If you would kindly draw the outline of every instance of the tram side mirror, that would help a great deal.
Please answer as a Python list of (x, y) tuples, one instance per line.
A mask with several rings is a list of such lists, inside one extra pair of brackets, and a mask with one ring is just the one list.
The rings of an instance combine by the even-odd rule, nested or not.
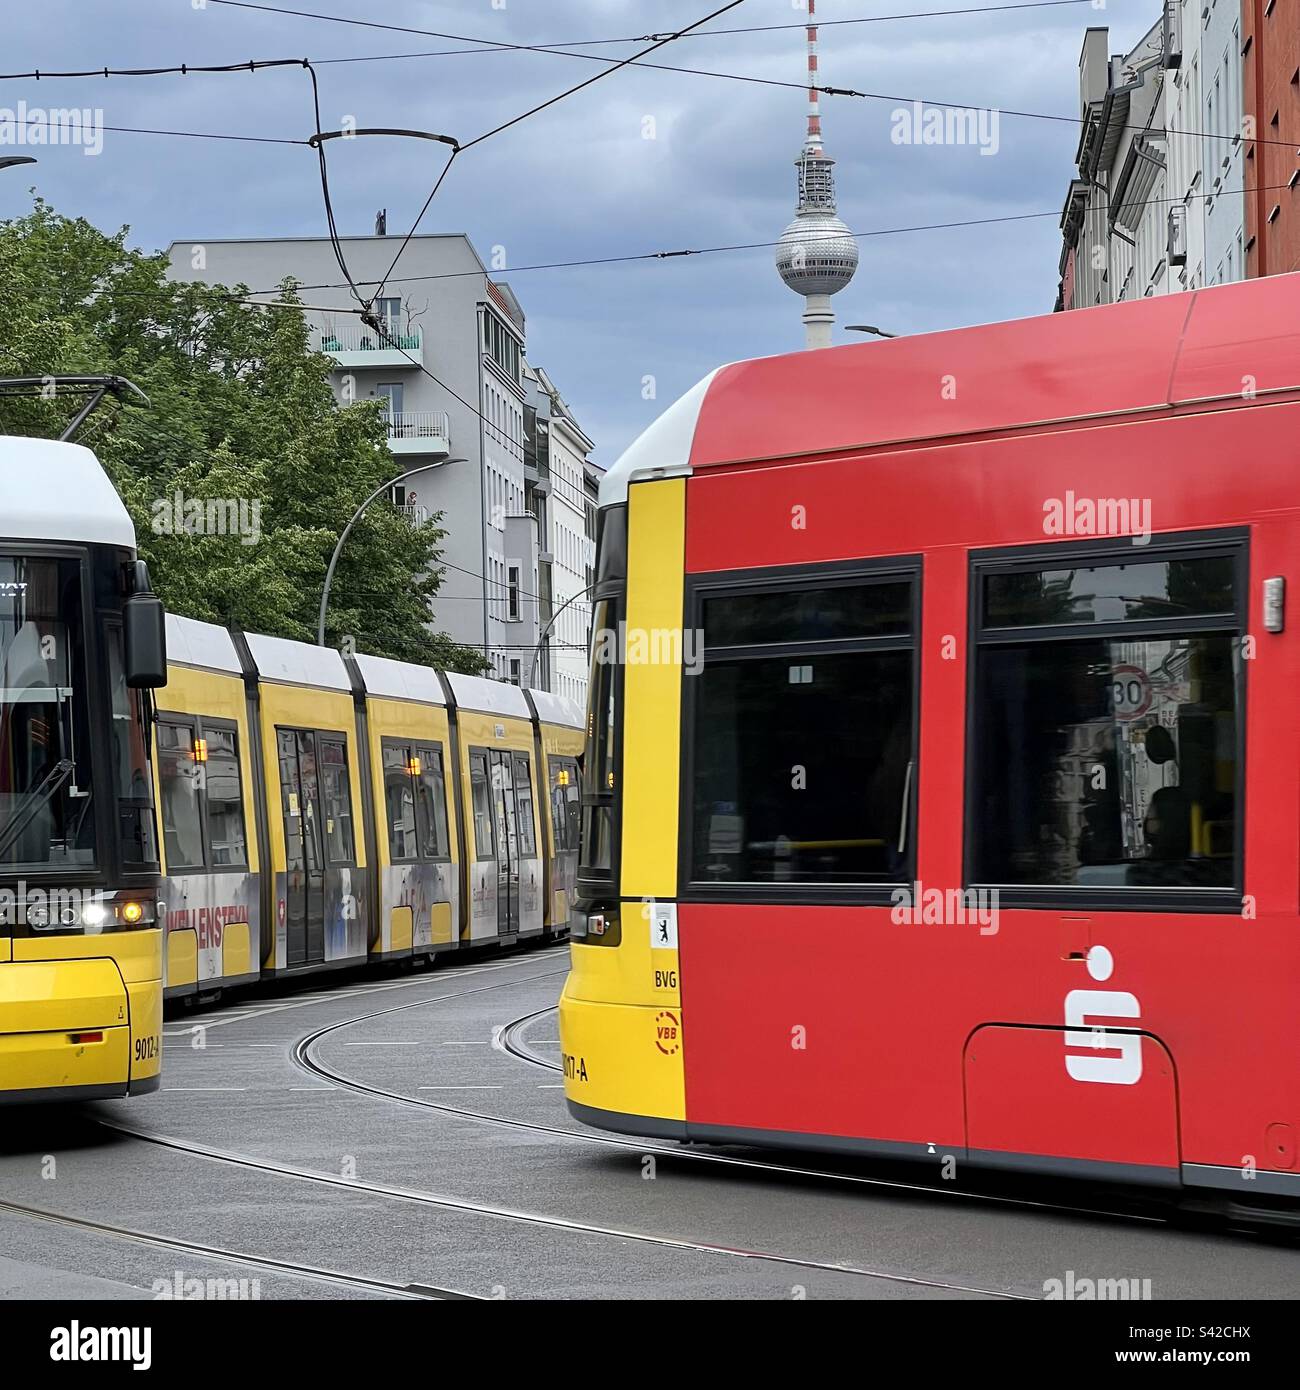
[(167, 668), (165, 611), (161, 601), (152, 591), (145, 562), (137, 561), (129, 569), (131, 589), (124, 606), (125, 675), (128, 687), (136, 689), (155, 689), (167, 685)]

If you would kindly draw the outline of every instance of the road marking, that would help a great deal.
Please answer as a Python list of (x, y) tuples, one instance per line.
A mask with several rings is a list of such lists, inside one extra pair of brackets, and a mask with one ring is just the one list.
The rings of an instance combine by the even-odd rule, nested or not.
[[(391, 982), (365, 981), (333, 997), (337, 999), (351, 998), (366, 993), (402, 989), (451, 981), (482, 973), (493, 973), (548, 960), (552, 954), (565, 954), (566, 947), (549, 947), (540, 951), (523, 954), (492, 964), (451, 966), (444, 971), (424, 973), (416, 978)], [(323, 1001), (324, 995), (314, 995), (233, 1013), (222, 1010), (216, 1016), (200, 1014), (196, 1023), (179, 1033), (164, 1036), (189, 1037), (195, 1030), (223, 1026), (229, 1023), (254, 1020), (286, 1010), (309, 1006)], [(366, 968), (364, 962), (357, 961), (357, 968)]]
[(444, 1086), (421, 1086), (416, 1089), (423, 1091), (439, 1091), (450, 1090), (454, 1091), (465, 1090), (503, 1089), (503, 1085), (448, 1085)]
[(491, 1042), (480, 1040), (469, 1040), (465, 1041), (449, 1040), (444, 1040), (440, 1045), (449, 1046), (491, 1046)]
[(537, 1089), (564, 1089), (564, 1083), (539, 1083)]
[(189, 1091), (194, 1092), (240, 1092), (247, 1091), (249, 1087), (205, 1086), (171, 1086), (161, 1088), (165, 1092)]
[(343, 1042), (344, 1046), (360, 1047), (365, 1046), (420, 1046), (419, 1041), (393, 1041), (375, 1040), (373, 1041), (353, 1041)]

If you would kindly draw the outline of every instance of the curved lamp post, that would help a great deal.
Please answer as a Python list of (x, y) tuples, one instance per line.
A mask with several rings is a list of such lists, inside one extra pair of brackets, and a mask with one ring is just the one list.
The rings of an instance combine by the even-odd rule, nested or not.
[(597, 585), (594, 583), (575, 593), (555, 612), (542, 630), (534, 650), (526, 684), (527, 688), (533, 688), (533, 680), (535, 676), (537, 663), (543, 646), (555, 623), (564, 611), (579, 598), (590, 594)]
[(335, 547), (326, 572), (319, 612), (317, 646), (325, 646), (325, 630), (327, 609), (330, 590), (336, 567), (343, 547), (351, 531), (369, 506), (376, 498), (396, 485), (413, 476), (454, 463), (467, 462), (465, 458), (448, 458), (409, 470), (386, 481), (377, 488), (361, 503), (343, 531)]

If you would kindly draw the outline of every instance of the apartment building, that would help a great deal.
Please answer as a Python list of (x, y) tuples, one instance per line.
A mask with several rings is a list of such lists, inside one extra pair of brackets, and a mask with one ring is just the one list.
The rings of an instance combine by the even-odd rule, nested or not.
[[(464, 233), (412, 237), (375, 307), (381, 332), (361, 324), (331, 247), (326, 238), (192, 239), (174, 242), (168, 251), (172, 278), (272, 291), (290, 276), (301, 286), (312, 348), (333, 359), (332, 381), (339, 401), (379, 400), (385, 408), (394, 478), (419, 467), (428, 469), (394, 486), (393, 500), (417, 526), (442, 513), (444, 578), (432, 612), (433, 624), (459, 642), (482, 650), (498, 678), (523, 683), (545, 620), (540, 592), (546, 537), (532, 504), (525, 459), (526, 318), (509, 285), (494, 279)], [(342, 250), (353, 280), (364, 289), (384, 279), (401, 243), (377, 230), (374, 236), (342, 238)], [(543, 663), (535, 683), (544, 686), (550, 663)]]
[(1246, 229), (1247, 274), (1257, 276), (1300, 270), (1300, 0), (1242, 0), (1242, 45), (1244, 109), (1252, 121), (1251, 137), (1245, 143), (1247, 202)]
[(1077, 174), (1070, 183), (1061, 219), (1062, 241), (1056, 309), (1083, 307), (1241, 279), (1246, 275), (1242, 66), (1239, 57), (1241, 17), (1234, 0), (1167, 0), (1159, 19), (1128, 54), (1110, 54), (1107, 28), (1087, 29), (1079, 63), (1081, 132), (1076, 158)]

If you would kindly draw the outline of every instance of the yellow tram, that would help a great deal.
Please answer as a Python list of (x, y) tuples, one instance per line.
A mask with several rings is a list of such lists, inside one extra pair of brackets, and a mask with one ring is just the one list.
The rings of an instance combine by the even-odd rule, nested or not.
[(155, 1090), (159, 1083), (162, 1008), (161, 941), (155, 906), (159, 871), (148, 755), (149, 690), (165, 681), (163, 614), (136, 553), (132, 522), (94, 454), (80, 445), (29, 438), (0, 438), (0, 1102), (117, 1097)]
[(567, 931), (577, 872), (578, 759), (582, 746), (582, 714), (574, 704), (547, 693), (365, 655), (346, 657), (337, 651), (168, 616), (169, 683), (157, 717), (157, 787), (163, 862), (161, 910), (166, 926), (166, 996), (171, 999), (208, 995), (250, 981), (432, 956), (459, 949), (557, 937)]

